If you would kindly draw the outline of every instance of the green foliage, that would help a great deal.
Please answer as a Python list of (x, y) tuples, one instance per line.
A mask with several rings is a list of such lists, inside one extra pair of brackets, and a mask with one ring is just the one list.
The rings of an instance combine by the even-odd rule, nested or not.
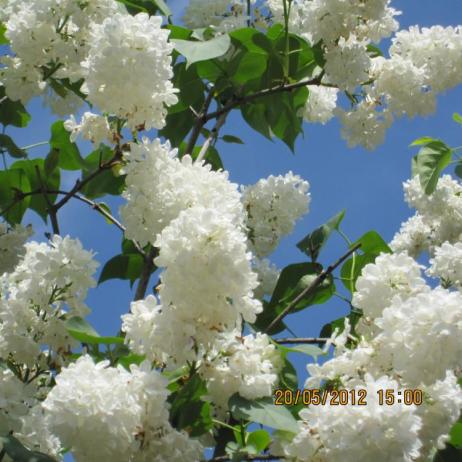
[(352, 311), (348, 316), (342, 317), (324, 325), (321, 330), (320, 336), (324, 338), (329, 338), (333, 334), (336, 329), (339, 335), (344, 331), (345, 325), (345, 319), (348, 318), (352, 329), (352, 333), (354, 333), (354, 330), (358, 322), (361, 317), (360, 313), (356, 311)]
[(50, 149), (57, 151), (58, 160), (57, 165), (64, 170), (78, 170), (86, 166), (75, 143), (70, 142), (70, 134), (64, 127), (64, 121), (56, 121), (51, 127)]
[(116, 0), (123, 4), (124, 4), (130, 14), (135, 15), (141, 12), (147, 13), (150, 15), (155, 15), (159, 11), (164, 15), (168, 17), (172, 14), (166, 3), (162, 0)]
[(5, 93), (5, 88), (0, 85), (0, 123), (5, 126), (11, 125), (17, 127), (22, 128), (26, 127), (31, 119), (31, 117), (21, 102), (17, 101), (13, 101), (8, 98)]
[(344, 263), (341, 269), (341, 278), (344, 285), (350, 292), (354, 292), (356, 281), (364, 267), (368, 264), (373, 263), (378, 256), (382, 253), (393, 253), (386, 243), (376, 231), (373, 230), (366, 233), (349, 247), (351, 248), (360, 243), (361, 245), (360, 249), (361, 254), (352, 257)]
[(25, 197), (22, 194), (31, 192), (31, 187), (28, 176), (24, 170), (19, 168), (17, 169), (13, 169), (0, 171), (0, 207), (3, 213), (3, 216), (11, 225), (20, 223), (24, 214), (29, 206), (31, 201), (31, 196), (29, 195)]
[(231, 40), (228, 34), (221, 34), (209, 40), (203, 41), (194, 41), (178, 39), (171, 39), (171, 41), (174, 45), (176, 50), (186, 58), (187, 64), (189, 66), (195, 62), (207, 60), (222, 56), (227, 52), (231, 44)]
[(238, 137), (231, 135), (225, 135), (220, 138), (225, 142), (228, 143), (240, 144), (244, 144), (244, 142)]
[(414, 157), (412, 166), (413, 176), (419, 175), (421, 185), (426, 194), (429, 195), (433, 193), (436, 187), (441, 172), (450, 164), (452, 156), (452, 150), (444, 142), (426, 137), (415, 141), (412, 145), (423, 145), (418, 154)]
[(460, 462), (462, 459), (462, 448), (456, 448), (448, 443), (445, 449), (438, 451), (435, 456), (432, 462)]
[(0, 45), (8, 45), (9, 43), (9, 42), (5, 35), (6, 30), (6, 26), (2, 23), (0, 23)]
[(31, 451), (21, 444), (21, 442), (12, 435), (8, 435), (6, 436), (0, 437), (0, 447), (3, 446), (3, 449), (8, 456), (15, 462), (56, 462), (56, 460), (47, 455), (37, 451)]
[[(274, 319), (300, 294), (313, 283), (316, 278), (322, 271), (322, 266), (316, 263), (311, 263), (304, 262), (289, 265), (282, 270), (271, 299), (269, 303), (264, 303), (264, 310), (257, 318), (255, 325), (259, 330), (265, 331)], [(312, 294), (304, 297), (294, 306), (292, 312), (297, 312), (311, 305), (324, 303), (331, 298), (335, 291), (335, 287), (332, 276), (328, 276), (317, 288)], [(273, 334), (281, 331), (285, 328), (284, 324), (281, 322), (272, 327), (269, 333)]]
[(458, 448), (462, 448), (462, 422), (459, 422), (455, 424), (451, 430), (449, 443), (453, 446)]
[[(47, 190), (51, 191), (55, 191), (59, 190), (60, 184), (60, 173), (59, 169), (55, 169), (51, 172), (46, 172), (44, 159), (23, 160), (18, 161), (11, 165), (11, 169), (18, 169), (24, 171), (28, 179), (30, 185), (31, 191), (43, 191)], [(31, 195), (28, 207), (36, 212), (44, 221), (46, 224), (49, 206), (48, 203), (52, 204), (56, 201), (57, 194), (46, 194), (47, 198), (46, 199), (44, 193)]]
[[(117, 169), (108, 168), (101, 172), (95, 181), (91, 181), (84, 185), (81, 190), (84, 195), (91, 199), (107, 195), (119, 195), (123, 192), (125, 177), (118, 175)], [(104, 145), (100, 145), (100, 147), (87, 156), (84, 161), (84, 165), (82, 171), (82, 179), (85, 179), (99, 169), (101, 165), (113, 159), (114, 153), (112, 149)]]
[(27, 153), (23, 150), (18, 147), (12, 139), (12, 138), (4, 134), (0, 134), (0, 152), (5, 152), (5, 151), (9, 153), (11, 157), (18, 158), (23, 158), (27, 157)]
[(345, 210), (343, 210), (337, 214), (311, 233), (301, 240), (297, 245), (300, 250), (310, 257), (314, 263), (317, 259), (321, 250), (328, 240), (334, 230), (338, 230), (341, 223), (345, 215)]
[(125, 340), (121, 337), (105, 336), (100, 336), (98, 333), (87, 321), (80, 317), (73, 317), (66, 321), (66, 327), (68, 332), (72, 337), (81, 342), (87, 344), (103, 344), (107, 345), (112, 344), (123, 344)]
[(244, 398), (235, 393), (229, 400), (228, 406), (232, 414), (235, 418), (258, 423), (276, 429), (297, 433), (298, 429), (297, 422), (288, 409), (282, 406), (276, 406), (271, 398), (264, 398), (252, 401)]
[(136, 254), (118, 255), (110, 259), (104, 266), (99, 279), (98, 284), (111, 279), (118, 279), (129, 280), (131, 285), (139, 278), (143, 268), (144, 262), (143, 256), (138, 253)]
[(178, 429), (186, 429), (191, 436), (199, 436), (209, 431), (213, 426), (210, 403), (201, 399), (208, 392), (204, 381), (196, 374), (190, 378), (182, 388), (170, 396), (171, 405), (170, 412), (170, 417), (172, 425)]

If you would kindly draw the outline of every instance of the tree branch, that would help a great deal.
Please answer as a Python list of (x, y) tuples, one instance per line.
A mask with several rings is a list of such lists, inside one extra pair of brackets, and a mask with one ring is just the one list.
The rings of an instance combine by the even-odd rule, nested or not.
[[(266, 454), (262, 455), (244, 455), (240, 456), (239, 460), (244, 461), (279, 461), (285, 458), (282, 456), (277, 456)], [(209, 460), (208, 462), (225, 462), (235, 460), (231, 457), (226, 455), (227, 456), (219, 456)]]
[(322, 73), (318, 76), (310, 80), (305, 80), (291, 84), (279, 85), (275, 87), (267, 89), (242, 97), (236, 97), (222, 108), (205, 116), (205, 123), (212, 119), (218, 118), (223, 114), (228, 112), (237, 107), (263, 97), (282, 92), (288, 92), (310, 85), (320, 85), (324, 74)]
[(353, 247), (333, 264), (331, 265), (325, 270), (319, 274), (313, 282), (306, 288), (283, 310), (270, 324), (265, 330), (265, 333), (269, 331), (276, 325), (287, 315), (291, 312), (298, 303), (305, 297), (310, 296), (327, 277), (341, 264), (352, 254), (362, 246), (360, 242)]
[(209, 91), (199, 114), (196, 115), (196, 119), (185, 153), (191, 155), (193, 151), (199, 137), (202, 129), (207, 122), (207, 113), (210, 106), (212, 102), (214, 94), (214, 88), (211, 88)]
[(158, 256), (159, 248), (153, 247), (144, 258), (144, 264), (143, 268), (137, 288), (134, 299), (135, 301), (140, 300), (144, 298), (146, 293), (147, 287), (148, 286), (151, 274), (156, 268), (153, 259)]
[(326, 338), (281, 338), (279, 339), (274, 339), (275, 342), (279, 344), (324, 344), (330, 339)]
[(227, 112), (220, 115), (216, 123), (209, 136), (202, 147), (196, 160), (198, 163), (204, 159), (211, 144), (216, 141), (218, 136), (220, 128), (225, 124), (228, 113)]
[(57, 215), (57, 210), (51, 202), (45, 187), (45, 185), (42, 180), (39, 167), (36, 164), (35, 168), (39, 183), (40, 184), (41, 192), (43, 195), (47, 204), (48, 210), (53, 231), (54, 235), (59, 235), (60, 233), (59, 225)]

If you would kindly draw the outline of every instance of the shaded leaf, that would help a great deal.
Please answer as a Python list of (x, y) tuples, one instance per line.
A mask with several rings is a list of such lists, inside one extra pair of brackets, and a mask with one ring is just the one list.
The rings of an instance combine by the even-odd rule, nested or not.
[(87, 321), (80, 317), (73, 317), (66, 321), (66, 326), (67, 330), (72, 337), (79, 341), (83, 343), (94, 344), (123, 344), (125, 340), (121, 337), (114, 337), (100, 336), (98, 333)]
[[(29, 205), (31, 200), (31, 196), (22, 197), (20, 201), (21, 193), (27, 193), (31, 191), (31, 187), (26, 172), (21, 169), (8, 169), (10, 170), (0, 171), (0, 208), (2, 211), (8, 208), (8, 211), (2, 216), (11, 224), (16, 224), (21, 222), (21, 220)], [(14, 203), (16, 204), (12, 207), (11, 207)]]
[(104, 266), (99, 279), (98, 284), (111, 279), (118, 279), (129, 280), (132, 285), (140, 276), (144, 265), (144, 258), (138, 253), (136, 254), (118, 255), (109, 260)]
[(27, 157), (27, 153), (23, 150), (18, 147), (12, 139), (12, 138), (7, 135), (3, 134), (0, 134), (0, 151), (6, 151), (14, 158), (23, 158)]
[(236, 393), (229, 399), (228, 407), (235, 418), (258, 423), (272, 428), (298, 433), (298, 427), (297, 422), (288, 409), (282, 406), (276, 406), (271, 398), (265, 398), (251, 401), (241, 397)]
[(65, 170), (78, 170), (84, 167), (85, 164), (75, 143), (70, 142), (70, 134), (64, 127), (64, 121), (57, 121), (52, 125), (51, 130), (50, 147), (58, 152), (59, 159), (58, 164), (59, 167)]
[(0, 85), (0, 123), (6, 126), (10, 125), (22, 128), (26, 127), (31, 119), (31, 117), (23, 105), (20, 101), (13, 101), (8, 98), (5, 93), (5, 88)]

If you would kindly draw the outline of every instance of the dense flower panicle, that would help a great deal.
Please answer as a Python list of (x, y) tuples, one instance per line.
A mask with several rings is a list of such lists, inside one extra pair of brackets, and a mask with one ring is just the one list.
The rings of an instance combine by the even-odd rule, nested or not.
[(284, 176), (270, 176), (266, 179), (259, 180), (256, 184), (248, 186), (242, 188), (242, 202), (247, 214), (247, 225), (249, 232), (250, 249), (260, 258), (269, 255), (277, 246), (281, 238), (292, 231), (297, 220), (308, 212), (310, 202), (309, 183), (303, 180), (298, 176), (290, 172)]
[(399, 297), (404, 300), (417, 294), (423, 292), (430, 290), (421, 274), (422, 266), (416, 263), (414, 259), (405, 254), (381, 254), (374, 263), (366, 265), (362, 270), (361, 274), (356, 281), (356, 291), (353, 296), (352, 303), (355, 307), (362, 309), (365, 317), (372, 319), (380, 317), (384, 309), (391, 304), (394, 297)]
[(64, 447), (72, 447), (76, 461), (102, 461), (111, 460), (123, 462), (152, 460), (159, 462), (166, 460), (158, 455), (167, 451), (163, 445), (178, 441), (186, 454), (194, 458), (190, 459), (177, 457), (177, 461), (197, 460), (201, 458), (202, 446), (173, 429), (168, 421), (167, 388), (167, 381), (159, 372), (152, 370), (146, 361), (140, 367), (132, 366), (130, 372), (122, 368), (111, 368), (106, 360), (96, 365), (89, 356), (83, 356), (60, 373), (56, 379), (57, 384), (50, 392), (42, 405), (47, 426), (60, 440)]
[(82, 62), (85, 78), (83, 89), (91, 103), (98, 105), (101, 110), (127, 120), (128, 126), (133, 129), (140, 125), (144, 125), (146, 129), (164, 127), (168, 106), (174, 105), (178, 101), (172, 84), (169, 79), (173, 76), (171, 57), (173, 46), (168, 40), (169, 31), (161, 28), (163, 19), (159, 16), (149, 16), (143, 12), (134, 16), (118, 13), (106, 18), (101, 24), (95, 24), (90, 32), (91, 46), (87, 59)]
[(12, 273), (6, 274), (1, 278), (4, 287), (0, 301), (0, 357), (6, 358), (11, 353), (15, 355), (16, 360), (30, 364), (34, 363), (41, 351), (40, 346), (46, 344), (56, 353), (67, 350), (69, 346), (75, 343), (70, 337), (65, 326), (65, 320), (73, 316), (85, 316), (90, 311), (84, 302), (89, 288), (94, 287), (96, 283), (92, 276), (98, 265), (93, 259), (93, 254), (83, 249), (79, 241), (66, 237), (54, 236), (50, 244), (33, 242), (25, 244), (26, 252)]
[(108, 121), (106, 117), (89, 112), (85, 112), (82, 117), (81, 122), (78, 124), (73, 114), (70, 119), (66, 120), (64, 124), (65, 129), (70, 132), (70, 138), (71, 142), (75, 142), (78, 136), (81, 135), (85, 139), (90, 141), (97, 146), (102, 142), (105, 141), (113, 142), (113, 138)]
[(35, 388), (33, 384), (27, 385), (20, 381), (11, 370), (0, 367), (0, 433), (2, 436), (7, 434), (11, 431), (18, 432), (21, 428), (21, 417), (27, 414), (30, 408), (35, 402), (34, 396)]
[(259, 285), (254, 289), (254, 293), (255, 297), (261, 300), (265, 295), (271, 296), (276, 286), (280, 273), (276, 266), (267, 259), (255, 259), (253, 263), (253, 269), (256, 273), (258, 278)]
[(324, 124), (334, 117), (334, 113), (337, 103), (338, 88), (334, 88), (319, 86), (308, 86), (309, 92), (309, 97), (305, 107), (304, 116), (305, 119), (311, 122), (316, 122)]
[(326, 45), (331, 46), (339, 39), (347, 39), (353, 34), (361, 40), (377, 42), (389, 36), (398, 29), (398, 23), (394, 18), (399, 12), (389, 6), (391, 2), (390, 0), (363, 1), (351, 0), (303, 0), (296, 2), (298, 6), (297, 12), (300, 23), (298, 32), (306, 35), (313, 44), (322, 40)]
[(349, 389), (365, 389), (367, 393), (367, 406), (350, 405), (344, 406), (310, 406), (300, 411), (300, 431), (293, 441), (284, 448), (287, 456), (298, 462), (369, 462), (373, 460), (392, 462), (411, 462), (418, 458), (422, 444), (418, 437), (418, 433), (422, 426), (422, 421), (417, 412), (416, 406), (408, 406), (397, 403), (391, 406), (379, 405), (377, 390), (392, 389), (396, 392), (402, 388), (397, 382), (384, 376), (376, 380), (367, 373), (364, 380), (350, 383)]
[[(26, 0), (19, 2), (11, 0), (6, 4), (4, 20), (6, 29), (5, 34), (9, 41), (15, 57), (6, 56), (1, 60), (5, 67), (0, 70), (0, 80), (5, 87), (7, 95), (14, 100), (20, 99), (23, 103), (27, 103), (31, 97), (41, 94), (48, 85), (43, 79), (49, 71), (42, 70), (49, 65), (54, 70), (53, 76), (57, 78), (67, 78), (74, 83), (83, 77), (81, 62), (87, 55), (90, 41), (89, 30), (91, 26), (102, 22), (104, 18), (109, 17), (119, 11), (127, 13), (122, 4), (109, 0), (96, 0), (89, 2), (81, 2), (73, 0)], [(76, 99), (71, 100), (61, 95), (53, 98), (51, 107), (59, 110), (59, 112), (68, 114), (75, 109)]]
[(223, 335), (218, 339), (216, 345), (217, 353), (204, 360), (198, 371), (206, 381), (210, 398), (217, 407), (219, 412), (227, 409), (228, 400), (233, 394), (238, 393), (243, 397), (251, 400), (259, 398), (271, 396), (274, 388), (278, 381), (278, 373), (282, 365), (281, 357), (267, 335), (259, 333), (255, 335), (240, 336), (238, 330)]
[(356, 107), (349, 111), (345, 111), (341, 109), (336, 109), (336, 114), (339, 118), (342, 125), (341, 133), (343, 138), (348, 142), (349, 147), (360, 145), (364, 146), (366, 149), (371, 150), (384, 141), (386, 132), (391, 125), (393, 120), (390, 112), (386, 109), (382, 111), (377, 111), (377, 105), (372, 99), (365, 99), (359, 103)]
[(193, 29), (212, 26), (219, 26), (228, 12), (230, 4), (230, 0), (190, 0), (183, 16), (183, 21), (186, 27)]
[(325, 55), (326, 61), (325, 69), (327, 80), (336, 85), (342, 90), (353, 91), (359, 84), (367, 82), (369, 78), (369, 69), (371, 65), (371, 60), (367, 52), (366, 45), (364, 42), (358, 41), (352, 36), (347, 39), (341, 38), (336, 46), (328, 50)]
[(444, 242), (457, 243), (462, 233), (462, 187), (459, 182), (453, 179), (448, 175), (443, 175), (439, 180), (435, 191), (430, 195), (425, 194), (419, 180), (419, 175), (404, 183), (405, 198), (408, 205), (417, 209), (416, 215), (403, 225), (401, 229), (394, 237), (391, 246), (395, 251), (406, 251), (415, 258), (423, 251), (427, 251), (432, 255), (437, 247), (441, 246)]
[(434, 258), (429, 260), (431, 265), (427, 272), (428, 275), (435, 277), (439, 277), (445, 285), (455, 285), (458, 289), (462, 289), (462, 242), (458, 242), (453, 244), (446, 242), (440, 247), (435, 248), (434, 254)]
[(261, 304), (253, 298), (253, 290), (258, 286), (257, 275), (251, 271), (251, 254), (247, 252), (247, 240), (243, 232), (230, 221), (227, 215), (223, 215), (219, 209), (208, 209), (201, 206), (196, 206), (185, 210), (162, 231), (155, 243), (160, 249), (159, 256), (154, 260), (157, 266), (165, 268), (161, 276), (161, 284), (159, 292), (163, 305), (167, 306), (172, 305), (180, 319), (201, 323), (217, 330), (232, 329), (238, 325), (240, 315), (249, 322), (254, 322), (257, 314), (262, 310)]
[(461, 368), (462, 346), (460, 339), (462, 332), (462, 295), (458, 292), (451, 292), (439, 286), (438, 288), (418, 294), (405, 300), (395, 298), (389, 307), (384, 310), (381, 317), (375, 321), (381, 331), (375, 340), (378, 346), (381, 356), (387, 360), (391, 366), (407, 385), (431, 384), (438, 380), (442, 380), (449, 369), (453, 370)]
[(419, 435), (424, 445), (423, 454), (429, 454), (433, 447), (443, 449), (449, 437), (448, 434), (451, 428), (459, 419), (462, 408), (462, 390), (460, 386), (457, 382), (457, 378), (452, 371), (447, 371), (446, 376), (442, 379), (429, 386), (423, 387), (425, 395), (425, 402), (423, 406), (419, 406), (418, 410), (422, 419), (423, 425)]
[(151, 142), (145, 139), (142, 144), (131, 144), (130, 152), (125, 154), (127, 163), (123, 171), (126, 175), (126, 189), (123, 195), (128, 203), (121, 207), (120, 214), (127, 228), (126, 237), (137, 240), (141, 245), (154, 242), (161, 231), (183, 210), (196, 205), (201, 205), (219, 210), (237, 225), (242, 224), (244, 215), (237, 186), (229, 181), (227, 172), (219, 171), (212, 171), (209, 164), (193, 162), (190, 156), (184, 156), (181, 160), (177, 156), (177, 151), (171, 149), (168, 143), (162, 144), (158, 138)]
[[(462, 49), (462, 30), (460, 26), (456, 27), (448, 27), (436, 26), (421, 29), (417, 26), (412, 26), (407, 30), (400, 30), (393, 39), (390, 54), (393, 59), (396, 55), (413, 62), (413, 64), (424, 70), (426, 79), (425, 83), (430, 86), (432, 91), (441, 92), (453, 87), (461, 82), (462, 62), (461, 64), (460, 56)], [(440, 71), (444, 68), (444, 72)]]
[(12, 228), (8, 228), (5, 224), (0, 223), (0, 275), (6, 272), (11, 272), (24, 254), (25, 253), (25, 249), (24, 245), (26, 241), (32, 233), (32, 227), (25, 227), (18, 225)]

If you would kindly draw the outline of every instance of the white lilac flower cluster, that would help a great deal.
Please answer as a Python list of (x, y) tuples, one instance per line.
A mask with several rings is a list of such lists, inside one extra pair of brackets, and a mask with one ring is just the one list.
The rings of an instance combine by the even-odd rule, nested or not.
[(190, 439), (187, 434), (176, 430), (169, 423), (167, 380), (157, 371), (152, 369), (147, 361), (138, 366), (132, 365), (129, 371), (121, 367), (110, 367), (108, 361), (96, 363), (88, 356), (83, 356), (64, 370), (56, 378), (56, 385), (41, 404), (42, 420), (50, 431), (58, 437), (63, 447), (72, 448), (72, 452), (77, 462), (93, 462), (111, 460), (116, 462), (139, 461), (163, 462), (167, 460), (177, 462), (189, 460), (197, 461), (202, 459), (203, 447), (197, 440)]
[[(416, 209), (416, 213), (409, 220), (402, 224), (400, 231), (395, 235), (390, 245), (395, 252), (406, 252), (413, 257), (418, 257), (424, 250), (434, 256), (437, 249), (447, 242), (446, 246), (438, 253), (448, 251), (448, 245), (458, 243), (462, 234), (462, 186), (449, 175), (443, 175), (439, 180), (435, 191), (430, 195), (426, 195), (417, 176), (404, 183), (405, 199), (409, 206)], [(439, 263), (437, 267), (441, 268), (441, 260), (438, 258)]]
[(0, 275), (12, 271), (25, 252), (24, 244), (33, 232), (30, 226), (25, 228), (20, 225), (17, 225), (12, 228), (8, 228), (6, 224), (0, 222)]
[[(233, 393), (238, 392), (245, 396), (269, 396), (278, 379), (279, 362), (277, 353), (266, 335), (241, 337), (242, 320), (252, 323), (262, 308), (261, 299), (273, 292), (279, 272), (268, 260), (260, 260), (248, 250), (253, 247), (247, 236), (247, 231), (255, 242), (270, 242), (273, 249), (281, 236), (290, 232), (296, 219), (309, 208), (308, 183), (291, 173), (283, 177), (273, 177), (246, 188), (241, 196), (236, 184), (230, 183), (227, 172), (213, 170), (202, 162), (195, 162), (187, 155), (179, 159), (176, 151), (157, 139), (150, 143), (147, 139), (140, 144), (132, 144), (125, 156), (127, 189), (124, 196), (127, 202), (121, 209), (121, 215), (127, 228), (127, 235), (144, 245), (149, 242), (160, 250), (154, 264), (162, 269), (157, 295), (132, 303), (131, 312), (122, 317), (126, 341), (132, 350), (150, 360), (171, 368), (195, 360), (200, 372), (214, 386), (210, 390), (214, 404), (221, 409)], [(260, 229), (249, 229), (263, 216), (273, 223)]]
[[(182, 19), (185, 25), (191, 29), (197, 29), (211, 27), (219, 33), (225, 33), (240, 28), (247, 27), (247, 21), (251, 18), (248, 14), (247, 1), (241, 0), (190, 0), (186, 8)], [(257, 0), (251, 0), (251, 4), (255, 4)]]
[(78, 124), (73, 114), (69, 119), (64, 122), (64, 127), (70, 134), (70, 141), (75, 142), (80, 134), (85, 139), (90, 141), (97, 146), (104, 141), (113, 142), (113, 138), (109, 124), (106, 117), (89, 112), (85, 112), (82, 117), (80, 122)]
[(89, 102), (95, 104), (104, 112), (110, 113), (127, 120), (128, 126), (133, 129), (143, 124), (146, 129), (164, 127), (167, 110), (166, 106), (174, 105), (178, 101), (171, 80), (173, 74), (171, 63), (171, 54), (174, 46), (168, 41), (169, 31), (161, 28), (163, 19), (159, 16), (149, 16), (143, 13), (133, 16), (122, 13), (117, 13), (108, 17), (100, 24), (96, 24), (92, 27), (89, 37), (91, 45), (87, 57), (81, 64), (85, 79), (82, 91), (88, 95)]
[[(133, 129), (139, 126), (161, 128), (165, 125), (166, 107), (177, 103), (176, 91), (170, 81), (173, 74), (171, 63), (172, 44), (168, 42), (169, 31), (162, 28), (162, 18), (141, 13), (135, 16), (129, 15), (122, 3), (112, 0), (96, 0), (89, 2), (70, 0), (27, 0), (20, 2), (9, 0), (4, 9), (5, 36), (10, 41), (12, 55), (1, 58), (0, 80), (9, 98), (27, 103), (33, 96), (44, 95), (44, 102), (60, 115), (75, 113), (84, 101), (63, 87), (56, 91), (59, 82), (50, 79), (67, 79), (72, 83), (84, 82), (80, 89), (86, 95), (89, 102), (98, 106), (101, 111), (127, 120), (127, 125)], [(95, 116), (84, 121), (82, 131), (85, 136), (105, 138), (104, 123)], [(96, 124), (98, 128), (90, 129), (87, 124)]]
[(92, 276), (97, 267), (91, 252), (85, 251), (79, 241), (66, 237), (54, 236), (50, 244), (33, 242), (25, 244), (25, 253), (12, 272), (4, 274), (1, 278), (0, 313), (0, 357), (6, 359), (11, 353), (17, 362), (32, 365), (36, 364), (43, 352), (43, 346), (47, 345), (50, 350), (48, 354), (61, 355), (66, 353), (75, 342), (68, 334), (65, 324), (66, 320), (74, 316), (84, 316), (90, 312), (84, 302), (89, 288), (96, 286)]
[[(418, 208), (422, 218), (439, 224), (432, 225), (436, 235), (452, 236), (452, 242), (439, 243), (432, 241), (433, 255), (426, 273), (441, 279), (441, 285), (435, 288), (430, 287), (422, 276), (424, 267), (403, 251), (393, 254), (382, 254), (371, 264), (366, 265), (358, 278), (352, 304), (363, 312), (353, 337), (350, 322), (346, 318), (344, 331), (340, 334), (336, 330), (328, 343), (335, 346), (333, 358), (321, 364), (307, 365), (309, 376), (305, 384), (306, 388), (318, 388), (327, 382), (340, 384), (341, 389), (367, 389), (367, 406), (363, 407), (351, 404), (345, 407), (311, 406), (300, 413), (300, 433), (291, 441), (280, 440), (274, 447), (274, 452), (297, 462), (358, 461), (381, 460), (385, 445), (391, 460), (406, 462), (426, 460), (435, 449), (444, 447), (450, 429), (459, 418), (462, 408), (462, 391), (457, 380), (462, 368), (462, 345), (459, 340), (462, 334), (462, 292), (448, 289), (450, 285), (460, 288), (460, 267), (461, 243), (454, 238), (461, 233), (441, 231), (441, 223), (448, 219), (446, 226), (458, 227), (446, 215), (453, 217), (457, 206), (459, 184), (446, 175), (439, 181), (436, 192), (430, 196), (423, 194), (417, 179), (405, 184), (406, 196), (409, 203)], [(397, 403), (391, 406), (378, 406), (376, 391), (383, 388), (398, 391), (404, 388), (422, 390), (425, 398), (420, 406), (404, 406)], [(356, 345), (351, 348), (345, 344), (351, 339)]]
[(277, 246), (282, 237), (292, 232), (296, 220), (308, 212), (310, 203), (309, 184), (298, 176), (290, 172), (284, 176), (276, 177), (272, 175), (259, 181), (254, 185), (242, 188), (242, 202), (247, 214), (247, 226), (250, 231), (249, 237), (252, 249), (256, 256), (264, 257), (270, 254)]

